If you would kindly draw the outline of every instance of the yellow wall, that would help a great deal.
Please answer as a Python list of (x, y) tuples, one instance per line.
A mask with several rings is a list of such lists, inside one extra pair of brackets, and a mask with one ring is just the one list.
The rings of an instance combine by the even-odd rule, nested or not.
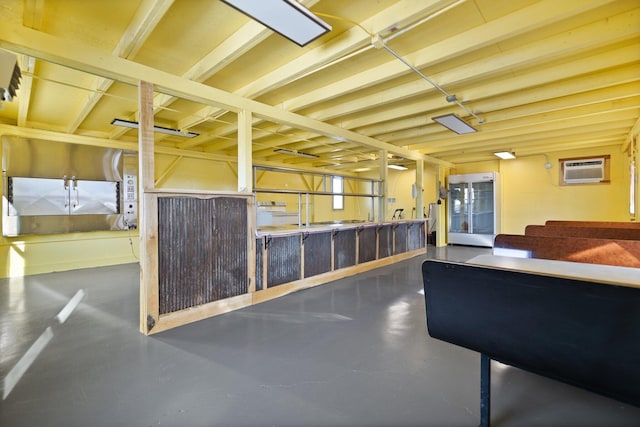
[[(527, 157), (519, 157), (513, 160), (502, 160), (464, 165), (458, 165), (451, 174), (496, 171), (500, 173), (501, 185), (501, 232), (511, 234), (523, 234), (527, 224), (542, 224), (549, 219), (609, 221), (629, 221), (629, 166), (628, 156), (620, 151), (619, 145), (592, 149), (550, 153), (548, 159), (552, 166), (550, 170), (545, 168), (546, 158), (542, 155)], [(559, 182), (559, 159), (598, 155), (611, 155), (610, 183), (561, 186)]]
[[(403, 218), (407, 219), (416, 218), (421, 218), (423, 213), (428, 213), (429, 204), (437, 201), (436, 191), (437, 185), (435, 166), (425, 165), (423, 173), (423, 207), (416, 206), (416, 200), (412, 196), (412, 187), (416, 180), (416, 172), (414, 167), (406, 171), (389, 170), (387, 176), (388, 183), (387, 210), (387, 220), (391, 219), (395, 209), (403, 209)], [(395, 199), (395, 203), (389, 201), (390, 198)]]
[(237, 165), (226, 162), (203, 159), (183, 157), (179, 158), (175, 156), (155, 154), (155, 171), (154, 175), (157, 188), (189, 189), (202, 190), (229, 191), (237, 191)]
[(17, 277), (50, 272), (137, 262), (138, 253), (138, 236), (136, 232), (118, 231), (111, 232), (91, 232), (60, 235), (28, 236), (4, 238), (0, 241), (0, 257), (4, 262), (0, 271), (0, 277)]
[[(332, 195), (310, 195), (309, 200), (309, 222), (322, 222), (338, 220), (366, 220), (371, 210), (370, 198), (365, 198), (346, 196), (344, 200), (344, 210), (332, 210)], [(321, 176), (306, 174), (288, 173), (269, 171), (258, 171), (257, 188), (264, 189), (280, 189), (305, 193), (315, 191), (331, 191), (331, 183), (327, 177), (326, 188)], [(257, 202), (268, 201), (285, 202), (287, 211), (296, 213), (300, 207), (302, 211), (302, 221), (305, 222), (306, 210), (306, 194), (299, 198), (298, 194), (272, 193), (259, 192), (256, 197)], [(357, 193), (364, 192), (366, 185), (358, 181), (346, 179), (344, 183), (344, 193)]]
[[(545, 169), (544, 165), (546, 160), (541, 156), (518, 159), (514, 161), (501, 161), (503, 199), (502, 220), (502, 231), (506, 233), (523, 233), (527, 224), (543, 224), (546, 219), (609, 221), (629, 221), (629, 180), (628, 157), (620, 151), (619, 146), (587, 150), (551, 153), (548, 158), (553, 168)], [(610, 172), (610, 183), (597, 184), (559, 185), (559, 159), (574, 157), (604, 155), (611, 155)]]

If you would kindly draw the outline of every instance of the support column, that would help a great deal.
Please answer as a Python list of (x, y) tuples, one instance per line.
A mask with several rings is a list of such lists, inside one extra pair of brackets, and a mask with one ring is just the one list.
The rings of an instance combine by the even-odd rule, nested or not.
[[(446, 208), (448, 200), (439, 198), (436, 206), (436, 246), (440, 247), (442, 246), (446, 246), (447, 242), (447, 212)], [(436, 193), (439, 197), (439, 192), (440, 186), (446, 189), (446, 179), (445, 168), (441, 166), (437, 166), (436, 189)]]
[(253, 192), (252, 167), (252, 115), (251, 111), (241, 110), (238, 114), (238, 192)]
[(141, 81), (139, 85), (139, 105), (138, 172), (140, 209), (139, 210), (140, 264), (140, 331), (148, 335), (150, 331), (157, 322), (159, 317), (158, 273), (157, 208), (157, 196), (151, 192), (155, 189), (154, 178), (154, 141), (153, 84)]
[(380, 160), (380, 173), (381, 187), (382, 196), (379, 200), (379, 216), (378, 221), (381, 222), (385, 221), (387, 217), (387, 205), (388, 189), (387, 176), (388, 154), (386, 150), (382, 150), (379, 152)]
[[(242, 110), (238, 114), (238, 153), (237, 157), (238, 163), (237, 190), (241, 193), (253, 193), (253, 187), (252, 139), (252, 111)], [(248, 238), (247, 241), (247, 263), (249, 281), (248, 288), (248, 292), (252, 293), (256, 291), (256, 240), (255, 238), (257, 225), (255, 197), (248, 200), (247, 211)], [(263, 285), (266, 290), (266, 281), (264, 281)]]
[(416, 160), (416, 179), (415, 186), (416, 192), (415, 203), (416, 215), (416, 219), (420, 219), (423, 218), (423, 211), (425, 207), (423, 198), (424, 198), (423, 188), (424, 168), (424, 160)]

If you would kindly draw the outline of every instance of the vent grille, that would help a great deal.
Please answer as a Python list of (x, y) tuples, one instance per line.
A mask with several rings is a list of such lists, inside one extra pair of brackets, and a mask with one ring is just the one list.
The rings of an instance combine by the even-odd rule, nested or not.
[(585, 159), (565, 161), (564, 166), (564, 179), (565, 183), (588, 183), (599, 182), (604, 179), (604, 166), (605, 162), (604, 158), (595, 158), (591, 159)]

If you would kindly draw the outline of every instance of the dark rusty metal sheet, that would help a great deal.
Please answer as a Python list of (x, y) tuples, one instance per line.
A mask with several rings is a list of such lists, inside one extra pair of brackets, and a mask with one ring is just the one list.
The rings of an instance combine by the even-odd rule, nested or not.
[(358, 263), (362, 263), (375, 260), (376, 258), (376, 253), (377, 233), (375, 227), (366, 227), (358, 230)]
[(355, 251), (356, 245), (356, 229), (348, 229), (346, 230), (334, 231), (334, 270), (355, 265), (356, 261), (356, 255)]
[(263, 290), (263, 260), (264, 238), (262, 237), (256, 239), (256, 267), (255, 271), (256, 277), (256, 291)]
[(303, 236), (304, 254), (304, 277), (309, 277), (331, 271), (331, 232), (325, 232), (321, 233), (312, 233)]
[(280, 237), (272, 236), (266, 236), (268, 252), (267, 281), (267, 286), (270, 287), (301, 279), (301, 235), (294, 235), (292, 236), (284, 236)]
[(246, 293), (248, 289), (247, 244), (247, 199), (222, 197), (203, 199), (191, 197), (159, 197), (158, 202), (159, 302), (160, 314), (165, 314)]
[(409, 223), (408, 232), (408, 250), (410, 251), (419, 249), (425, 247), (426, 240), (425, 231), (425, 222), (413, 222)]
[(399, 223), (394, 225), (394, 252), (393, 250), (394, 255), (402, 253), (407, 252), (407, 239), (408, 223)]
[(379, 259), (391, 256), (393, 248), (393, 234), (392, 225), (383, 225), (378, 229), (379, 249)]

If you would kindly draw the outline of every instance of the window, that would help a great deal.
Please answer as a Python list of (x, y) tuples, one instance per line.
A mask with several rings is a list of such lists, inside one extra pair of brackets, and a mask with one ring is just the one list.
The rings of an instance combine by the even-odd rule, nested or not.
[(332, 191), (334, 194), (332, 197), (332, 205), (334, 210), (340, 210), (344, 209), (344, 196), (342, 195), (344, 187), (343, 177), (333, 176), (332, 179)]

